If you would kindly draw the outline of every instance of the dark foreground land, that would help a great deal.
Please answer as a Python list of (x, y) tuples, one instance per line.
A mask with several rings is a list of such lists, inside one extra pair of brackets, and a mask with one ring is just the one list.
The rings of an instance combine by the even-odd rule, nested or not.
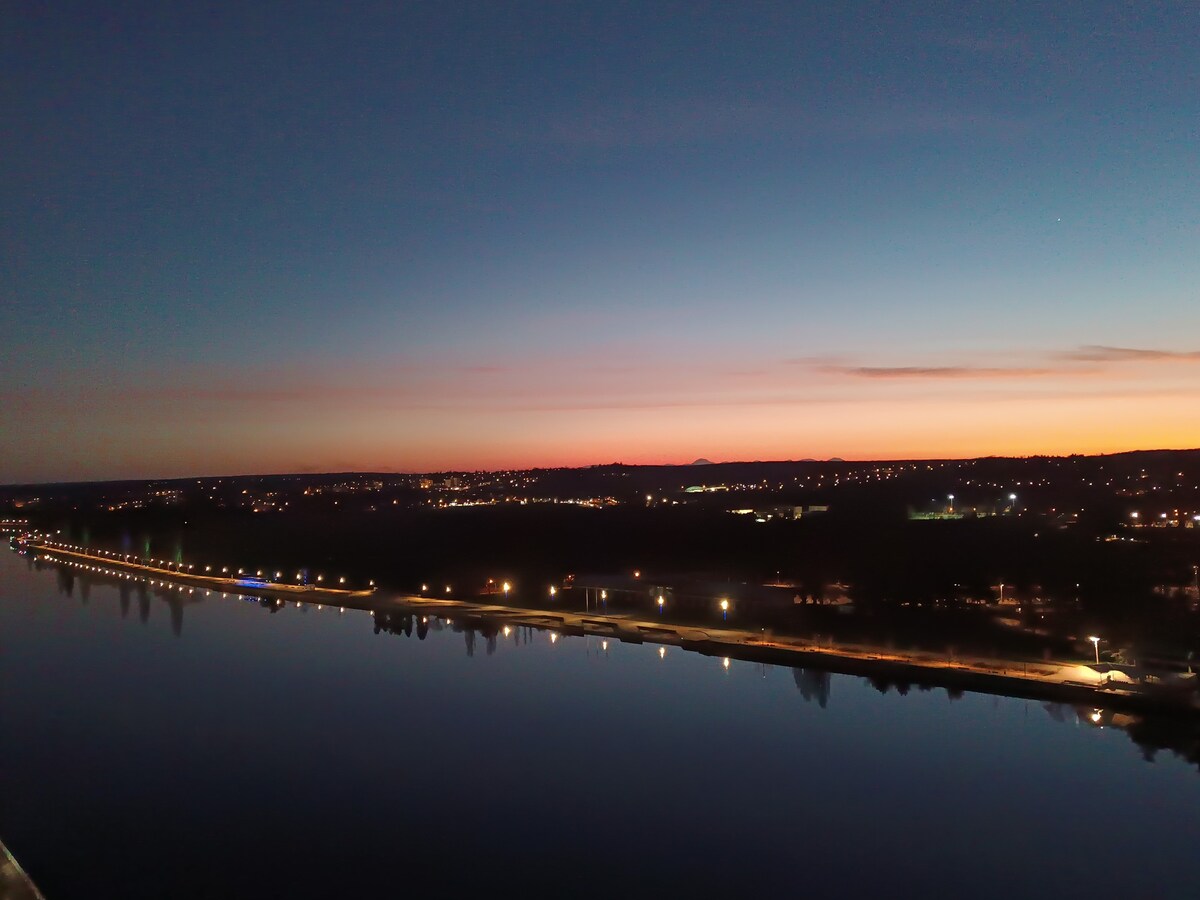
[(940, 652), (1050, 660), (1093, 656), (1096, 636), (1102, 661), (1187, 670), (1200, 640), (1200, 451), (1162, 451), (1112, 456), (951, 461), (754, 463), (671, 467), (614, 466), (526, 472), (272, 476), (7, 488), (0, 495), (8, 519), (22, 519), (68, 543), (181, 564), (363, 588), (372, 580), (383, 589), (455, 599), (496, 598), (507, 581), (506, 603), (540, 605), (554, 585), (608, 589), (612, 605), (698, 625), (712, 624), (725, 597), (740, 618), (777, 633)]

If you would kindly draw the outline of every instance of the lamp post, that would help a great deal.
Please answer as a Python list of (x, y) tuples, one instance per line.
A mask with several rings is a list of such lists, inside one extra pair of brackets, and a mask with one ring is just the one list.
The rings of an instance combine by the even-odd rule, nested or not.
[(1088, 640), (1093, 643), (1095, 654), (1095, 661), (1097, 665), (1100, 663), (1098, 652), (1098, 644), (1101, 639), (1097, 636), (1089, 636)]

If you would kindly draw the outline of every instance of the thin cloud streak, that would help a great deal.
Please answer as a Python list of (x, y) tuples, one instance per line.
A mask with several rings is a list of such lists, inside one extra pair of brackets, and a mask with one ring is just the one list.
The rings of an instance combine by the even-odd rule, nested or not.
[(1024, 367), (930, 366), (825, 366), (820, 370), (831, 373), (873, 379), (978, 379), (1001, 378), (1033, 378), (1069, 374), (1091, 374), (1090, 371)]
[(1101, 345), (1084, 345), (1075, 350), (1059, 354), (1056, 358), (1074, 361), (1097, 362), (1137, 362), (1141, 361), (1190, 362), (1200, 362), (1200, 351), (1179, 351), (1117, 347)]

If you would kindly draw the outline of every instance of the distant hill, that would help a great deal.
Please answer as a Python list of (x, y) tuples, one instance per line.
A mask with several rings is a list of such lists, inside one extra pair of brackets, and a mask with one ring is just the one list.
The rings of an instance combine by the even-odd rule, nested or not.
[(695, 466), (700, 465), (713, 465), (712, 461), (704, 458), (699, 458), (694, 461), (691, 465)]

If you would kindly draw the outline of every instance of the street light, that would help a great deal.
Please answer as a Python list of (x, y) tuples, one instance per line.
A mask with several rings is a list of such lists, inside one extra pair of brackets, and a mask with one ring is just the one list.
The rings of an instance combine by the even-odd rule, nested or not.
[(1097, 665), (1099, 664), (1098, 645), (1100, 638), (1097, 636), (1089, 636), (1088, 640), (1092, 642), (1094, 646), (1095, 656), (1095, 661)]

